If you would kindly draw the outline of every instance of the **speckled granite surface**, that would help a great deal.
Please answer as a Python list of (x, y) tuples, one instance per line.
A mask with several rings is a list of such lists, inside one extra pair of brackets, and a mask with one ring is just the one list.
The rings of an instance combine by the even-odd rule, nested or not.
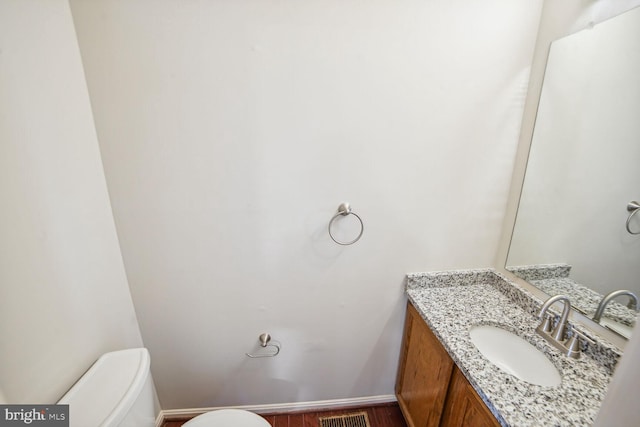
[(568, 277), (570, 274), (571, 266), (563, 263), (559, 263), (555, 264), (543, 264), (519, 266), (508, 266), (505, 268), (520, 278), (528, 281), (532, 280), (536, 280), (558, 278)]
[[(600, 341), (578, 360), (566, 358), (534, 332), (539, 322), (535, 316), (541, 302), (526, 291), (491, 269), (407, 274), (406, 292), (410, 300), (470, 382), (503, 426), (588, 426), (592, 424), (606, 392), (613, 368), (621, 353), (613, 345)], [(482, 324), (496, 325), (515, 333), (545, 353), (562, 375), (562, 385), (555, 387), (546, 387), (529, 384), (501, 370), (484, 358), (470, 340), (469, 330), (473, 326)]]

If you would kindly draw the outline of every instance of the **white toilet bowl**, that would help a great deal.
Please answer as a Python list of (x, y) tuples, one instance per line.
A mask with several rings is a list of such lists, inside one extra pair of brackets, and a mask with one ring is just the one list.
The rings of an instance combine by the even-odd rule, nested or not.
[(258, 415), (249, 411), (234, 409), (222, 409), (202, 414), (183, 424), (183, 427), (272, 427), (265, 419)]

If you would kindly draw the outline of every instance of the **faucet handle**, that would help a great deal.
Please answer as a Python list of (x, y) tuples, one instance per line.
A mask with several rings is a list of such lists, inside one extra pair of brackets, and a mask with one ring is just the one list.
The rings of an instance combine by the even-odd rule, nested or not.
[(541, 322), (537, 329), (538, 331), (546, 333), (550, 333), (552, 330), (552, 320), (554, 316), (549, 313), (545, 313)]
[(596, 343), (590, 338), (581, 332), (574, 328), (572, 328), (572, 335), (567, 341), (566, 345), (567, 351), (566, 356), (573, 358), (579, 358), (580, 354), (580, 338), (581, 338), (592, 345)]

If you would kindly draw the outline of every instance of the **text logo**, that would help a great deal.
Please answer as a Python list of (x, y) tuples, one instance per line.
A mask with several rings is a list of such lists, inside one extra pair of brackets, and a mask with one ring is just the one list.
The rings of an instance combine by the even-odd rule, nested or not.
[(0, 405), (0, 427), (32, 426), (39, 427), (69, 427), (69, 405), (30, 405)]

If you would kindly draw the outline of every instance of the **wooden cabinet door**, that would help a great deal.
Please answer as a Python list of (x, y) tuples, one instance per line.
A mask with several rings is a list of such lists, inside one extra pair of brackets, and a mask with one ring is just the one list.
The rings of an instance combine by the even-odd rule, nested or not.
[(453, 371), (441, 424), (444, 427), (499, 427), (500, 425), (496, 419), (456, 365)]
[(400, 407), (409, 427), (434, 427), (439, 425), (454, 364), (449, 355), (413, 306), (408, 303), (402, 349), (396, 388), (396, 393)]

